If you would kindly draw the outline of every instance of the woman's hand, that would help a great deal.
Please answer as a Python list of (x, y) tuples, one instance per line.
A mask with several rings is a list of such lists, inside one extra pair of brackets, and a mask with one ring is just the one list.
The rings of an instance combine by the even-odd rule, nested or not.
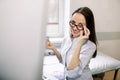
[(48, 39), (46, 43), (46, 48), (51, 49), (55, 48), (54, 47), (54, 46)]
[(90, 33), (89, 29), (85, 27), (83, 31), (80, 32), (80, 43), (83, 45), (89, 38)]
[(62, 62), (62, 58), (59, 52), (52, 43), (48, 40), (47, 40), (46, 44), (46, 48), (53, 50), (54, 54), (55, 54), (59, 61), (60, 62)]

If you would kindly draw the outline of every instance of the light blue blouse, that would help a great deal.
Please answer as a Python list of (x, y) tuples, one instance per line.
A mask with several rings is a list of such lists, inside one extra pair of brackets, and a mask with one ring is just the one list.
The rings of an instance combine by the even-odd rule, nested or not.
[(74, 39), (73, 40), (72, 42), (70, 37), (68, 37), (64, 39), (62, 44), (61, 47), (61, 53), (60, 51), (62, 58), (62, 62), (61, 62), (65, 67), (65, 73), (64, 71), (65, 76), (69, 77), (69, 80), (93, 80), (91, 70), (90, 72), (89, 64), (90, 60), (96, 49), (96, 45), (92, 42), (89, 40), (82, 46), (80, 53), (80, 58), (79, 56), (80, 61), (80, 65), (72, 70), (67, 70), (66, 68), (69, 64), (71, 60), (72, 56), (74, 52), (78, 42), (80, 39), (80, 37), (78, 37)]

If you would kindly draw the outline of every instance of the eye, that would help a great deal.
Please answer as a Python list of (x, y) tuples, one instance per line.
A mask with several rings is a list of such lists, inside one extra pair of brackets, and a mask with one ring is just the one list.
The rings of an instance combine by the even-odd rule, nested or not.
[(70, 26), (75, 26), (75, 21), (72, 20), (69, 22)]
[(83, 24), (81, 23), (78, 24), (78, 29), (81, 30), (83, 30)]

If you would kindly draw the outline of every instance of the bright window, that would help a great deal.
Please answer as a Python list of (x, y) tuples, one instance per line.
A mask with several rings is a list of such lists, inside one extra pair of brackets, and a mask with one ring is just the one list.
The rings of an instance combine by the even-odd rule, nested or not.
[(63, 10), (64, 7), (63, 0), (49, 0), (48, 16), (48, 20), (47, 31), (46, 29), (47, 33), (47, 37), (48, 36), (52, 38), (59, 37), (63, 37), (64, 33), (63, 26), (63, 14), (64, 8)]

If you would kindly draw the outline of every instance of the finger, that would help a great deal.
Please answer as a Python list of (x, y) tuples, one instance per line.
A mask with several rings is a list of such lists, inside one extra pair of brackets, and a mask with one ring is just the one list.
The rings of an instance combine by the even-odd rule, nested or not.
[(84, 36), (87, 36), (87, 31), (85, 27), (84, 30)]
[(47, 41), (47, 45), (49, 46), (50, 45), (50, 41)]
[(83, 31), (84, 30), (80, 31), (80, 36), (83, 36)]
[(86, 27), (87, 29), (86, 25), (83, 25), (83, 28), (85, 34)]
[(86, 29), (87, 35), (88, 37), (90, 34), (90, 30), (88, 29)]

